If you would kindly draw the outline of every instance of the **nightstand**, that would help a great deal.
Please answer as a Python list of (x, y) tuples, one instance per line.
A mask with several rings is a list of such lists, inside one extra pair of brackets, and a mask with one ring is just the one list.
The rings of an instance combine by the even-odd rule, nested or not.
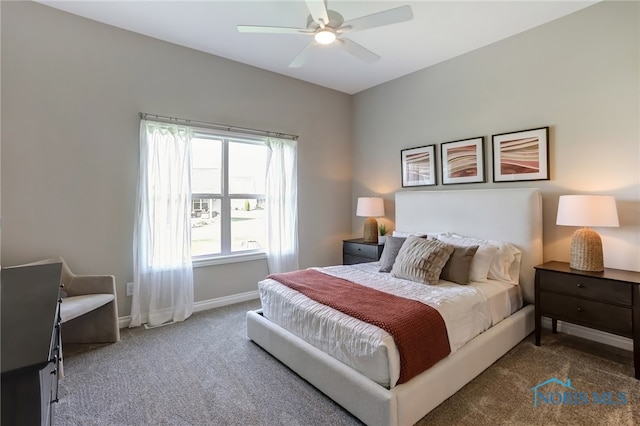
[(536, 266), (535, 281), (535, 344), (540, 347), (541, 327), (541, 316), (550, 317), (552, 321), (552, 331), (557, 334), (557, 321), (559, 320), (603, 331), (633, 339), (633, 355), (636, 379), (640, 379), (640, 272), (629, 271), (607, 268), (602, 272), (588, 272), (571, 269), (568, 263), (552, 261)]
[(362, 238), (355, 239), (343, 240), (343, 264), (346, 265), (370, 262), (374, 262), (379, 260), (385, 243), (365, 243)]

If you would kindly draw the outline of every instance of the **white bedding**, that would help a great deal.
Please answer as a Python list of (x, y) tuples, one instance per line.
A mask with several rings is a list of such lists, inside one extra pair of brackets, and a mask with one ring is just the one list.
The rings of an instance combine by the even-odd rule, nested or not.
[[(334, 309), (318, 303), (299, 293), (271, 279), (265, 279), (259, 283), (260, 296), (265, 317), (349, 366), (379, 384), (388, 388), (394, 387), (400, 375), (399, 354), (391, 336), (384, 330), (346, 315)], [(522, 307), (522, 298), (519, 286), (492, 280), (464, 286), (441, 280), (439, 285), (431, 286), (391, 277), (391, 275), (377, 272), (380, 264), (376, 262), (348, 266), (342, 265), (316, 269), (328, 274), (410, 299), (417, 300), (435, 308), (444, 319), (449, 338), (452, 354), (471, 339)]]

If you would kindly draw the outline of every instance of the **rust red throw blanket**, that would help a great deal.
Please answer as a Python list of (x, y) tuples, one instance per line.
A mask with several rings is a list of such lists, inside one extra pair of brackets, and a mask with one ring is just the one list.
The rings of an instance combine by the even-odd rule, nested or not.
[(405, 382), (427, 369), (451, 352), (445, 324), (440, 314), (433, 308), (420, 302), (400, 297), (313, 270), (305, 270), (269, 275), (269, 277), (297, 291), (318, 302), (331, 307), (348, 315), (382, 328), (392, 336), (399, 351), (400, 359), (400, 376), (397, 384)]

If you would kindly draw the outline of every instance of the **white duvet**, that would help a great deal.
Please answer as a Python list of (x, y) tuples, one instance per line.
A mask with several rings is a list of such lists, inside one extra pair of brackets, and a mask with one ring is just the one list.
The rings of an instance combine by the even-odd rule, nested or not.
[[(377, 383), (388, 388), (395, 386), (400, 374), (399, 354), (392, 338), (386, 331), (316, 302), (272, 279), (265, 279), (259, 283), (260, 296), (265, 317), (303, 339), (314, 346), (353, 368)], [(352, 264), (320, 268), (314, 268), (321, 272), (406, 298), (420, 301), (436, 309), (444, 319), (448, 334), (452, 353), (476, 336), (522, 307), (522, 300), (518, 286), (496, 281), (474, 283), (464, 286), (441, 280), (437, 287), (391, 277), (388, 273), (378, 273), (379, 263)]]

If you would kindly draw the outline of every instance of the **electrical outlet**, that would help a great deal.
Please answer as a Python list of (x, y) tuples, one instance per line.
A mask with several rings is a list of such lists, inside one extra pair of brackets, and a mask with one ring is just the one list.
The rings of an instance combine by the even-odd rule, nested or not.
[(126, 284), (126, 296), (132, 296), (133, 294), (133, 287), (134, 283), (132, 282)]

